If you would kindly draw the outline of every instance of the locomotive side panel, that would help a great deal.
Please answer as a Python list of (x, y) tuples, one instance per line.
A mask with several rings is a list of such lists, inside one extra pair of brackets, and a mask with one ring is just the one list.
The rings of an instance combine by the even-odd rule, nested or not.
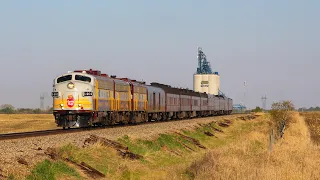
[(228, 98), (224, 98), (224, 111), (227, 112), (229, 108), (229, 99)]
[(220, 100), (218, 96), (214, 96), (213, 100), (214, 98), (214, 111), (216, 112), (220, 111)]
[(179, 94), (176, 94), (166, 93), (166, 112), (179, 112), (180, 110), (180, 103)]
[[(205, 93), (200, 93), (200, 107), (201, 111), (208, 111), (208, 95)], [(202, 112), (203, 114), (206, 112)]]
[(213, 111), (214, 111), (214, 104), (215, 106), (214, 101), (214, 95), (208, 95), (208, 110)]
[(192, 111), (200, 111), (200, 105), (201, 101), (200, 103), (200, 97), (198, 96), (192, 96)]
[(233, 101), (230, 97), (229, 100), (229, 105), (228, 103), (229, 108), (228, 106), (229, 114), (231, 114), (233, 109)]
[(133, 99), (133, 111), (146, 111), (147, 109), (148, 104), (147, 103), (147, 87), (139, 84), (137, 83), (132, 83), (132, 87)]
[(224, 111), (225, 106), (224, 102), (225, 104), (225, 99), (223, 97), (219, 97), (219, 110), (221, 114), (223, 110)]
[(191, 96), (185, 95), (180, 95), (181, 109), (181, 111), (186, 112), (190, 112), (192, 110), (191, 107)]
[(116, 80), (114, 81), (115, 93), (115, 111), (124, 112), (132, 111), (131, 110), (131, 93), (130, 84), (127, 82)]
[(165, 110), (165, 93), (163, 89), (151, 86), (145, 86), (147, 87), (148, 95), (148, 111), (149, 113), (158, 112), (164, 112)]
[(114, 82), (112, 79), (102, 78), (97, 78), (96, 88), (98, 89), (98, 111), (113, 111), (114, 109), (114, 87)]

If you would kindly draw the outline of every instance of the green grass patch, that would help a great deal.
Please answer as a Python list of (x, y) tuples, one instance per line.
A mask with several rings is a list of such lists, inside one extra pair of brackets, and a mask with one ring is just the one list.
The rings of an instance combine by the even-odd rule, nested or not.
[(146, 154), (150, 155), (163, 150), (161, 149), (165, 147), (171, 150), (178, 150), (182, 152), (188, 152), (186, 148), (185, 148), (183, 144), (184, 144), (190, 147), (193, 147), (192, 143), (189, 142), (177, 135), (173, 134), (160, 134), (158, 138), (155, 141), (137, 139), (137, 140), (132, 139), (128, 136), (127, 135), (122, 137), (118, 139), (118, 141), (128, 147), (129, 151), (133, 152), (133, 153), (145, 156)]
[(157, 140), (157, 143), (162, 147), (167, 147), (171, 150), (181, 150), (185, 149), (181, 143), (180, 144), (179, 139), (176, 135), (166, 134), (160, 134), (160, 135)]
[(37, 180), (41, 179), (50, 180), (55, 180), (55, 179), (64, 175), (75, 177), (78, 179), (82, 179), (81, 178), (77, 171), (69, 166), (63, 162), (62, 161), (52, 162), (48, 160), (44, 160), (44, 161), (40, 163), (32, 170), (31, 175), (30, 175), (25, 178), (28, 180)]
[(134, 140), (129, 137), (129, 136), (126, 135), (121, 138), (118, 139), (118, 141), (128, 147), (128, 149), (132, 152), (136, 154), (143, 155), (144, 155), (148, 152), (151, 152), (158, 151), (162, 148), (159, 146), (158, 146), (156, 142), (145, 140)]

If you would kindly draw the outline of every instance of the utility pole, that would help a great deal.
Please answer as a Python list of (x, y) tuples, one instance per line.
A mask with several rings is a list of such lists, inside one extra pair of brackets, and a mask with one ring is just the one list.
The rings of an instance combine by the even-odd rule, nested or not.
[(44, 97), (45, 99), (43, 92), (40, 96), (40, 109), (43, 110), (44, 108)]
[(44, 92), (40, 94), (40, 108), (41, 110), (45, 110), (45, 98), (47, 97), (47, 93)]
[(244, 95), (243, 106), (246, 107), (245, 103), (246, 93), (246, 81), (244, 81)]
[(266, 96), (262, 96), (261, 101), (262, 99), (262, 108), (265, 112), (266, 110), (266, 102), (267, 96), (265, 95)]

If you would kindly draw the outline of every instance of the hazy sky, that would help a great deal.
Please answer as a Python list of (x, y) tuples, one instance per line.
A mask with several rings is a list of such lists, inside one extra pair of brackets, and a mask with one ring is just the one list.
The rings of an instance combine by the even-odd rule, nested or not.
[(261, 106), (261, 96), (267, 94), (268, 107), (272, 101), (287, 99), (292, 100), (299, 107), (320, 106), (320, 85), (319, 81), (320, 55), (320, 1), (284, 0), (280, 1), (272, 0), (258, 1), (254, 0), (232, 1), (197, 0), (165, 0), (157, 1), (145, 0), (89, 1), (79, 0), (31, 1), (15, 0), (15, 1), (0, 1), (0, 39), (1, 81), (0, 104), (8, 103), (18, 107), (27, 107), (38, 108), (40, 104), (40, 93), (47, 92), (46, 105), (52, 105), (51, 91), (53, 79), (58, 75), (69, 70), (94, 68), (99, 69), (105, 73), (150, 82), (155, 81), (176, 86), (193, 88), (193, 75), (197, 67), (197, 47), (201, 46), (211, 64), (214, 71), (218, 71), (221, 76), (221, 88), (226, 95), (234, 99), (234, 103), (243, 102), (243, 82), (247, 81), (245, 102), (250, 107)]

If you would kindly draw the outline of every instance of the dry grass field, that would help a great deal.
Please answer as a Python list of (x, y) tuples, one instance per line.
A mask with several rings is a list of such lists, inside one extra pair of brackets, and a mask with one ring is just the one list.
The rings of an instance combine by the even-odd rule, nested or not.
[(57, 128), (55, 124), (53, 115), (51, 114), (0, 114), (0, 132), (1, 134), (6, 133), (23, 132), (40, 130), (44, 130), (53, 129)]
[(195, 162), (190, 166), (189, 170), (192, 174), (194, 179), (278, 179), (306, 179), (311, 180), (316, 179), (320, 179), (320, 147), (313, 144), (311, 140), (309, 130), (303, 118), (298, 113), (294, 113), (295, 122), (285, 131), (284, 138), (279, 140), (275, 143), (271, 152), (270, 152), (268, 147), (269, 123), (269, 119), (261, 119), (259, 120), (263, 125), (251, 130), (253, 131), (247, 133), (239, 132), (239, 139), (235, 143), (231, 143), (221, 148), (212, 150), (205, 155), (203, 159)]

